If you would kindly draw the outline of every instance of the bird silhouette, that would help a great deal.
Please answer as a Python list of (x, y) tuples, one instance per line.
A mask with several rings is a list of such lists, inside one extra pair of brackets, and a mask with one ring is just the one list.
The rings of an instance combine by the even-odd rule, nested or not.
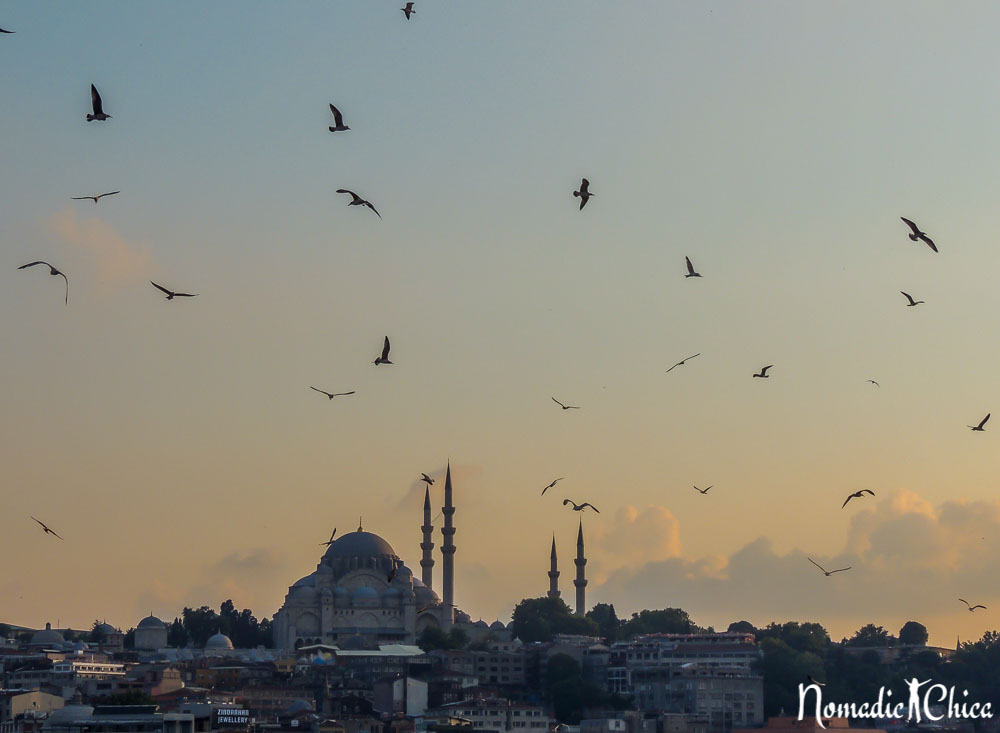
[(379, 216), (380, 220), (382, 218), (380, 214), (371, 202), (363, 199), (354, 192), (346, 189), (337, 189), (336, 193), (345, 193), (352, 196), (352, 200), (347, 206), (366, 206)]
[(121, 192), (119, 191), (111, 191), (113, 192), (104, 193), (96, 196), (92, 196), (70, 197), (74, 200), (93, 200), (95, 204), (103, 197), (118, 194)]
[(179, 292), (174, 292), (152, 281), (150, 281), (153, 286), (165, 294), (167, 300), (171, 300), (176, 297), (197, 297), (198, 294), (194, 294)]
[(328, 546), (332, 544), (336, 535), (337, 531), (336, 527), (332, 533), (329, 540), (323, 543), (318, 543), (322, 546)]
[(767, 370), (773, 367), (773, 365), (769, 365), (762, 368), (760, 372), (752, 375), (755, 378), (769, 378), (769, 375), (766, 374)]
[(320, 389), (310, 386), (310, 390), (311, 389), (327, 396), (330, 401), (337, 396), (346, 396), (355, 394), (355, 391), (351, 391), (343, 393), (330, 393)]
[(349, 130), (351, 128), (343, 124), (343, 119), (342, 115), (337, 107), (330, 103), (329, 106), (334, 118), (335, 126), (329, 127), (329, 132), (336, 132)]
[(64, 300), (65, 304), (68, 304), (68, 278), (60, 271), (48, 262), (42, 261), (35, 261), (21, 266), (17, 269), (21, 270), (42, 264), (49, 267), (51, 276), (63, 276), (65, 283), (65, 295)]
[(879, 383), (877, 381), (870, 379), (866, 381), (872, 384), (877, 387), (880, 387)]
[(910, 240), (915, 242), (922, 239), (934, 252), (939, 252), (934, 242), (923, 232), (919, 228), (914, 222), (904, 217), (900, 217), (910, 228), (911, 232), (908, 236)]
[(568, 498), (564, 498), (563, 503), (564, 507), (565, 506), (571, 503), (573, 511), (582, 511), (586, 508), (589, 507), (595, 511), (596, 513), (600, 513), (598, 509), (591, 504), (586, 502), (578, 505), (574, 502)]
[(411, 15), (417, 12), (413, 9), (414, 2), (407, 2), (405, 6), (401, 10), (404, 14), (407, 20), (409, 20)]
[(383, 349), (380, 356), (375, 359), (373, 363), (376, 365), (383, 364), (392, 364), (393, 362), (389, 360), (390, 343), (387, 335), (384, 341)]
[(550, 398), (564, 410), (575, 409), (582, 409), (578, 406), (566, 405), (562, 403), (558, 400), (555, 397)]
[(582, 210), (593, 194), (589, 192), (589, 180), (583, 177), (579, 190), (573, 192), (574, 197), (579, 197), (581, 200), (579, 209)]
[(425, 473), (421, 473), (422, 478), (420, 480), (426, 483), (428, 486), (432, 486), (435, 482), (434, 479), (429, 476)]
[(541, 495), (544, 495), (547, 490), (555, 486), (559, 481), (563, 480), (563, 476), (554, 480), (549, 484), (542, 489)]
[(983, 432), (985, 423), (989, 420), (990, 414), (988, 413), (981, 421), (977, 426), (967, 426), (974, 431)]
[(93, 114), (88, 114), (86, 118), (88, 122), (96, 120), (101, 122), (112, 117), (104, 112), (102, 98), (93, 83), (91, 86), (91, 91)]
[(849, 567), (828, 571), (823, 568), (817, 563), (810, 558), (806, 558), (824, 573), (828, 577), (835, 573), (845, 571), (853, 568)]
[(898, 291), (902, 294), (907, 298), (908, 302), (907, 307), (912, 307), (924, 303), (924, 301), (915, 301), (912, 296), (907, 293), (903, 291)]
[(676, 363), (667, 370), (666, 369), (666, 373), (668, 373), (678, 366), (684, 365), (687, 361), (696, 357), (700, 355), (700, 352), (696, 354), (688, 357)]
[(63, 540), (63, 538), (44, 524), (44, 523), (31, 516), (31, 518), (35, 521), (41, 526), (45, 533), (51, 534), (61, 540)]
[(970, 605), (969, 602), (963, 599), (959, 598), (958, 600), (966, 604), (970, 612), (974, 612), (977, 608), (981, 608), (985, 610), (988, 610), (986, 606), (982, 605), (983, 604)]
[(694, 277), (703, 277), (698, 273), (696, 272), (691, 261), (689, 257), (686, 256), (685, 259), (688, 273), (684, 276), (687, 278)]
[(708, 492), (714, 485), (710, 485), (710, 486), (704, 489), (704, 490), (697, 487), (698, 486), (694, 486), (692, 487), (703, 495), (707, 494)]
[(869, 489), (863, 489), (849, 495), (846, 499), (842, 505), (842, 508), (846, 507), (847, 503), (854, 498), (863, 498), (864, 494), (867, 493), (874, 497), (875, 493)]

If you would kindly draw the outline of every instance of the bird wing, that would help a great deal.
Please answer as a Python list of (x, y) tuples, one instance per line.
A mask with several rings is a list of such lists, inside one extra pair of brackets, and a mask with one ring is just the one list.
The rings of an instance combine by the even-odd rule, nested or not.
[(846, 505), (851, 499), (856, 497), (858, 495), (856, 494), (852, 494), (847, 497), (847, 498), (843, 504), (842, 503), (842, 508), (846, 507)]
[(387, 335), (384, 340), (384, 344), (381, 356), (381, 361), (387, 361), (390, 349), (390, 343)]
[(380, 214), (371, 202), (367, 201), (366, 200), (363, 204), (369, 208), (378, 215), (380, 219), (382, 218)]
[(338, 109), (331, 103), (329, 106), (334, 117), (335, 123), (338, 127), (342, 126), (343, 119), (342, 115)]
[(580, 189), (580, 193), (585, 196), (589, 194), (589, 180), (583, 177)]
[(98, 197), (90, 196), (84, 196), (82, 197), (71, 197), (72, 200), (95, 200), (95, 203)]
[(971, 608), (970, 604), (965, 600), (960, 598), (958, 598), (959, 601), (964, 603)]
[(98, 195), (96, 199), (104, 198), (102, 197), (118, 194), (121, 192), (119, 191), (111, 191), (113, 192), (109, 192)]
[(333, 395), (323, 390), (310, 386), (310, 390), (311, 389), (327, 396), (331, 399)]
[(875, 497), (875, 492), (869, 489), (863, 489), (858, 493), (862, 493), (866, 492), (871, 495)]
[(847, 567), (830, 571), (831, 575), (833, 573), (845, 571), (852, 569), (851, 566)]
[(683, 364), (685, 362), (681, 361), (676, 363), (665, 372), (668, 373), (678, 366)]
[(826, 572), (824, 568), (810, 558), (806, 558), (813, 564), (820, 569), (825, 573)]
[(985, 416), (981, 422), (980, 422), (978, 426), (979, 428), (983, 428), (983, 427), (990, 417), (990, 413), (988, 413), (986, 417)]
[(903, 291), (900, 291), (908, 300), (912, 305), (914, 303), (914, 299), (907, 293)]
[(10, 31), (5, 29), (0, 28), (0, 33), (11, 34), (15, 33), (14, 31)]
[(30, 517), (44, 529), (47, 529), (46, 525), (32, 516)]
[(102, 98), (94, 85), (92, 83), (91, 88), (92, 104), (94, 115), (103, 114)]
[(986, 606), (981, 604), (978, 604), (974, 606), (969, 607), (973, 610), (977, 608), (983, 608), (984, 610), (988, 610)]
[(934, 252), (938, 252), (937, 248), (933, 241), (925, 234), (919, 234), (919, 238), (925, 242)]
[(63, 538), (57, 533), (50, 529), (46, 527), (45, 530), (46, 532), (51, 534), (59, 539), (64, 541), (64, 538)]
[(562, 501), (563, 506), (567, 505), (568, 504), (573, 504), (574, 508), (577, 506), (576, 504), (567, 498), (564, 498), (563, 503)]
[(900, 217), (902, 221), (904, 221), (910, 228), (915, 235), (919, 235), (920, 233), (919, 227), (912, 221), (904, 217)]
[(351, 195), (354, 201), (358, 201), (362, 199), (354, 192), (350, 190), (346, 189), (337, 189), (336, 192), (339, 193), (345, 193)]
[(334, 393), (333, 395), (334, 397), (339, 396), (346, 396), (351, 395), (356, 393), (356, 391), (348, 391), (350, 392), (340, 393)]
[(687, 267), (687, 269), (690, 274), (694, 274), (695, 271), (692, 264), (691, 260), (686, 255), (685, 259)]
[(68, 279), (62, 271), (57, 273), (64, 278), (65, 286), (65, 290), (64, 303), (68, 305)]
[(598, 509), (591, 504), (587, 502), (586, 502), (580, 505), (581, 509), (589, 506), (591, 508), (596, 512), (594, 513), (600, 513)]
[(180, 292), (173, 293), (175, 297), (197, 297), (198, 294), (192, 294)]
[(554, 397), (550, 398), (557, 404), (564, 409), (566, 409), (566, 406), (555, 398)]
[(55, 269), (51, 264), (45, 261), (35, 261), (18, 267), (19, 270), (28, 268), (32, 267), (36, 265), (43, 264), (51, 268), (51, 269)]
[(773, 365), (769, 365), (762, 368), (761, 373), (762, 375), (766, 374), (766, 373), (768, 369), (772, 368)]
[(153, 286), (159, 290), (166, 294), (170, 295), (174, 294), (171, 291), (152, 281), (150, 281)]

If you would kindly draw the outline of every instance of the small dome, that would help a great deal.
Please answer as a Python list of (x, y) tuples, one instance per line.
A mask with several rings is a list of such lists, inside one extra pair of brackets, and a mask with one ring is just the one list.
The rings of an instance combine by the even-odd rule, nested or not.
[(308, 701), (300, 699), (293, 702), (285, 711), (285, 715), (294, 715), (306, 712), (313, 712), (314, 708)]
[(208, 638), (205, 647), (206, 650), (231, 650), (234, 648), (232, 642), (229, 637), (220, 633), (218, 633)]
[(473, 624), (474, 627), (479, 628), (488, 628), (488, 624), (484, 621), (480, 619)]
[(505, 631), (506, 627), (503, 622), (498, 619), (490, 625), (490, 629), (494, 631)]
[(166, 625), (158, 618), (152, 615), (150, 615), (139, 622), (136, 627), (138, 629), (159, 629), (166, 628)]
[(339, 585), (334, 588), (333, 592), (335, 596), (340, 597), (347, 597), (351, 594), (347, 589)]
[(414, 596), (418, 604), (422, 607), (435, 604), (440, 600), (436, 593), (431, 589), (426, 586), (414, 584)]
[(38, 631), (32, 636), (30, 645), (60, 645), (65, 643), (65, 640), (61, 633), (52, 629), (50, 623), (46, 623), (45, 629)]
[(105, 623), (97, 624), (96, 631), (97, 631), (106, 635), (111, 634), (115, 634), (120, 633), (117, 629), (109, 624)]

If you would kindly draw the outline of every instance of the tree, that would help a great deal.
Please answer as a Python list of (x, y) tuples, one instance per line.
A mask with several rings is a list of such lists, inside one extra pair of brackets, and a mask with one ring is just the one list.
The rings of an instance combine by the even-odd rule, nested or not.
[(587, 618), (593, 621), (597, 624), (599, 636), (605, 638), (609, 643), (618, 639), (621, 627), (621, 622), (617, 616), (613, 604), (599, 603), (592, 608), (586, 615)]
[(123, 645), (125, 649), (135, 649), (135, 628), (129, 628), (125, 633), (123, 641)]
[(87, 642), (95, 644), (102, 644), (105, 640), (106, 635), (101, 626), (101, 622), (95, 619), (93, 623), (90, 631), (87, 637)]
[(180, 618), (175, 618), (168, 628), (167, 645), (174, 648), (185, 648), (188, 643), (188, 635)]
[(732, 633), (746, 633), (757, 634), (757, 628), (751, 623), (745, 620), (742, 620), (731, 623), (727, 629), (727, 632)]
[(522, 600), (513, 611), (512, 633), (523, 642), (551, 641), (555, 634), (577, 634), (597, 636), (598, 632), (598, 625), (589, 618), (574, 615), (561, 598), (540, 597)]
[(5, 639), (9, 637), (11, 632), (11, 628), (8, 624), (0, 623), (0, 639)]
[(929, 637), (926, 627), (921, 623), (913, 621), (908, 621), (900, 630), (898, 640), (900, 644), (915, 645), (926, 645)]
[(659, 633), (696, 633), (702, 630), (692, 622), (687, 612), (676, 608), (667, 608), (659, 610), (644, 610), (638, 613), (634, 613), (628, 621), (623, 624), (622, 631), (622, 637), (629, 638), (642, 634)]
[(781, 709), (790, 710), (797, 709), (798, 683), (805, 682), (808, 675), (818, 680), (823, 678), (823, 662), (820, 656), (810, 651), (798, 651), (781, 639), (774, 637), (766, 637), (760, 645), (763, 655), (756, 666), (763, 676), (764, 712), (767, 716), (777, 715)]
[(896, 639), (889, 634), (883, 627), (872, 624), (867, 624), (859, 629), (851, 639), (847, 640), (846, 645), (860, 647), (885, 647), (894, 646)]
[(767, 626), (757, 631), (756, 639), (759, 644), (769, 638), (779, 639), (795, 650), (801, 652), (810, 652), (822, 658), (826, 651), (830, 641), (827, 631), (820, 624), (812, 622), (788, 622), (781, 624), (772, 622)]
[(190, 641), (197, 647), (204, 647), (209, 637), (217, 633), (221, 627), (221, 620), (209, 606), (203, 606), (197, 609), (184, 608), (182, 612), (182, 623)]
[(455, 628), (448, 634), (437, 626), (428, 625), (421, 633), (417, 639), (417, 644), (423, 651), (427, 652), (439, 649), (444, 650), (461, 649), (469, 639), (463, 630)]

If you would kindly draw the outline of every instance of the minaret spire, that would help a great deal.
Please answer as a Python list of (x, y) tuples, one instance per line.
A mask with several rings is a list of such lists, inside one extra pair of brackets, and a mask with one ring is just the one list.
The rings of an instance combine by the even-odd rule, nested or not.
[(445, 491), (445, 503), (442, 510), (444, 517), (444, 525), (442, 529), (443, 543), (441, 550), (443, 558), (442, 605), (452, 621), (454, 617), (454, 554), (456, 549), (453, 539), (456, 530), (453, 524), (453, 516), (455, 511), (449, 461), (446, 472)]
[(550, 598), (557, 598), (561, 595), (558, 589), (558, 582), (559, 572), (557, 566), (557, 558), (555, 541), (553, 533), (550, 557), (550, 570), (548, 574), (550, 581), (550, 587), (547, 596)]
[(574, 562), (577, 569), (576, 579), (573, 581), (576, 588), (576, 606), (575, 613), (579, 616), (584, 616), (586, 612), (585, 590), (587, 583), (585, 572), (585, 566), (587, 562), (584, 550), (584, 542), (582, 528), (582, 516), (580, 522), (577, 541), (577, 556)]
[(432, 585), (433, 570), (434, 562), (432, 552), (434, 545), (432, 538), (432, 534), (433, 528), (431, 516), (431, 509), (429, 497), (429, 486), (426, 486), (423, 510), (423, 524), (421, 527), (423, 540), (420, 545), (422, 552), (422, 557), (420, 562), (421, 570), (421, 579), (425, 586), (431, 589)]

